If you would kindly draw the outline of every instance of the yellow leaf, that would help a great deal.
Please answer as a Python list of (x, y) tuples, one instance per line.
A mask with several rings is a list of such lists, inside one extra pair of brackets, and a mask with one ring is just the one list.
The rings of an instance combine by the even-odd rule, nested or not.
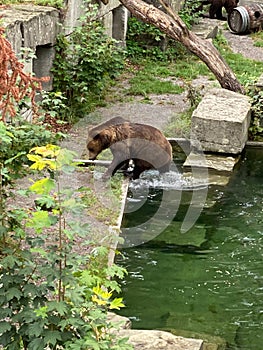
[(97, 304), (100, 305), (106, 305), (107, 303), (107, 301), (105, 300), (100, 299), (95, 295), (92, 296), (92, 301)]
[(55, 157), (59, 154), (60, 150), (60, 147), (55, 145), (49, 144), (48, 145), (39, 147), (36, 147), (32, 148), (30, 152), (34, 152), (34, 153), (42, 155), (42, 157)]
[(36, 162), (30, 166), (31, 169), (38, 170), (43, 170), (46, 166), (47, 165), (45, 161), (39, 161), (37, 162)]
[(51, 170), (57, 170), (58, 166), (57, 168), (57, 164), (55, 160), (45, 160), (48, 166)]
[(35, 155), (28, 154), (27, 157), (27, 158), (33, 162), (37, 162), (43, 158), (39, 157), (41, 156)]
[(118, 311), (121, 307), (125, 307), (125, 306), (122, 301), (123, 301), (123, 298), (116, 298), (110, 303), (110, 307), (108, 308), (113, 309), (117, 309)]
[(108, 292), (107, 290), (103, 289), (99, 286), (95, 286), (97, 287), (93, 287), (93, 292), (100, 297), (104, 299), (108, 299), (111, 298), (112, 294), (112, 292)]

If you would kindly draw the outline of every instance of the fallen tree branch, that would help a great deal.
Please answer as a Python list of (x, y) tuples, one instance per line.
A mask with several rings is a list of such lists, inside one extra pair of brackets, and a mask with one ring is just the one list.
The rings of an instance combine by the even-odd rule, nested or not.
[(181, 43), (191, 52), (197, 56), (206, 64), (209, 69), (215, 76), (222, 88), (223, 88), (237, 92), (244, 93), (244, 89), (237, 79), (235, 75), (218, 51), (209, 40), (202, 39), (188, 29), (186, 25), (170, 6), (164, 0), (159, 0), (161, 4), (166, 11), (166, 13), (159, 9), (141, 0), (120, 0), (121, 3), (137, 18), (145, 22), (153, 25), (169, 36), (171, 38)]

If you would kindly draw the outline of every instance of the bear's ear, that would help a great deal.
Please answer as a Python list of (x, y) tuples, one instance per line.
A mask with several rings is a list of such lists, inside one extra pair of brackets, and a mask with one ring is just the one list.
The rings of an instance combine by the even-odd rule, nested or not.
[(88, 130), (88, 139), (92, 139), (95, 140), (99, 138), (99, 132), (93, 128), (89, 129)]

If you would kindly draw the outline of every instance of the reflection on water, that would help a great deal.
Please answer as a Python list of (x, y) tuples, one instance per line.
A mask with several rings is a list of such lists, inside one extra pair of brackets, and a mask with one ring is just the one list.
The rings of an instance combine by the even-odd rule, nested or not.
[[(163, 232), (152, 240), (142, 245), (123, 250), (124, 260), (117, 261), (127, 268), (129, 275), (123, 285), (124, 300), (127, 306), (121, 314), (131, 317), (135, 328), (176, 330), (177, 334), (207, 338), (212, 336), (227, 342), (227, 349), (250, 350), (262, 350), (263, 302), (263, 268), (262, 264), (263, 246), (263, 180), (263, 151), (249, 149), (239, 169), (235, 171), (228, 186), (224, 188), (214, 187), (209, 189), (207, 205), (191, 230), (183, 234), (179, 230), (190, 203), (189, 190), (183, 191), (179, 208), (174, 219)], [(135, 226), (145, 220), (156, 211), (162, 197), (160, 186), (149, 191), (147, 202), (137, 210), (125, 215), (124, 226)], [(176, 195), (177, 190), (170, 187), (167, 191)]]

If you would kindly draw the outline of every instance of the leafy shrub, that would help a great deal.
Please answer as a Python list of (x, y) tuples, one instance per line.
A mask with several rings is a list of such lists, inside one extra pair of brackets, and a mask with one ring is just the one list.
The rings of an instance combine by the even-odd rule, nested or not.
[(0, 172), (2, 185), (10, 184), (16, 179), (21, 177), (24, 171), (24, 166), (29, 163), (26, 155), (32, 147), (49, 144), (49, 143), (58, 141), (60, 134), (55, 135), (49, 131), (47, 131), (43, 125), (28, 123), (24, 121), (16, 125), (8, 124), (7, 125), (0, 121)]
[(153, 25), (140, 21), (134, 17), (130, 17), (128, 21), (128, 27), (126, 39), (127, 49), (127, 55), (134, 60), (137, 60), (146, 57), (157, 60), (162, 61), (173, 60), (175, 56), (177, 56), (180, 51), (181, 53), (181, 44), (167, 38), (166, 35)]
[[(71, 189), (61, 187), (59, 180), (62, 173), (72, 175), (76, 169), (73, 162), (74, 153), (54, 145), (48, 145), (44, 147), (37, 147), (31, 150), (27, 157), (31, 162), (31, 170), (44, 171), (46, 176), (35, 181), (27, 191), (20, 191), (20, 194), (37, 196), (37, 207), (22, 209), (3, 206), (5, 200), (2, 195), (0, 218), (0, 264), (1, 268), (0, 283), (0, 344), (7, 350), (26, 349), (30, 350), (67, 349), (77, 350), (84, 349), (104, 350), (109, 349), (124, 350), (133, 349), (124, 339), (119, 339), (109, 330), (114, 326), (107, 319), (107, 311), (123, 307), (122, 298), (113, 298), (113, 293), (121, 291), (114, 277), (123, 278), (125, 270), (115, 265), (108, 267), (107, 262), (109, 252), (107, 247), (96, 247), (89, 237), (89, 225), (78, 218), (85, 217), (86, 207), (81, 199), (82, 188), (73, 194)], [(76, 251), (76, 245), (85, 245), (85, 253)]]
[(191, 28), (193, 24), (199, 23), (198, 22), (198, 21), (203, 12), (202, 5), (202, 0), (197, 1), (195, 0), (185, 0), (182, 8), (179, 12), (179, 15), (184, 22), (187, 26), (189, 28)]
[(249, 131), (249, 138), (255, 141), (263, 141), (263, 91), (259, 89), (255, 88), (253, 88), (248, 90), (248, 95), (250, 96), (251, 100), (252, 110), (251, 117), (251, 121)]
[(71, 120), (82, 117), (94, 107), (103, 96), (103, 92), (109, 82), (118, 75), (124, 66), (124, 51), (116, 46), (116, 41), (106, 35), (102, 24), (98, 18), (98, 7), (87, 2), (87, 10), (80, 26), (76, 28), (70, 36), (66, 37), (63, 34), (58, 37), (53, 71), (54, 75), (54, 92), (61, 92), (66, 99), (65, 102), (67, 108), (64, 113), (64, 119)]

